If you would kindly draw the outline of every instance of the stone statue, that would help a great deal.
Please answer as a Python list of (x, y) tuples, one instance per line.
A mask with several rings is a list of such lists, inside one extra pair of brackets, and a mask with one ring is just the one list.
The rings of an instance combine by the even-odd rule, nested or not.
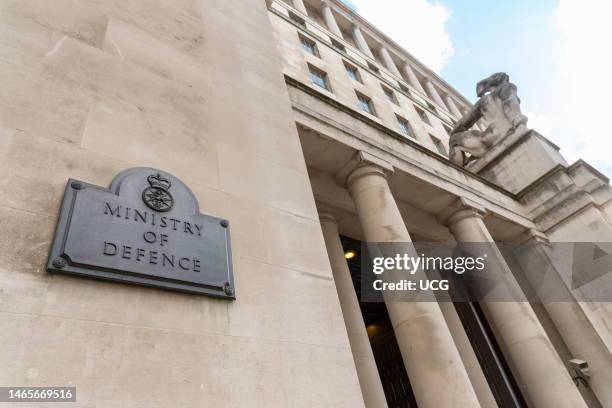
[[(456, 124), (451, 132), (449, 140), (450, 150), (449, 156), (451, 161), (459, 165), (464, 166), (471, 160), (481, 157), (497, 142), (520, 127), (526, 128), (527, 118), (521, 114), (520, 105), (520, 100), (517, 96), (517, 87), (509, 81), (509, 77), (506, 73), (500, 72), (478, 82), (476, 89), (477, 96), (480, 98), (472, 107)], [(472, 128), (480, 118), (484, 118), (488, 126), (483, 132)]]

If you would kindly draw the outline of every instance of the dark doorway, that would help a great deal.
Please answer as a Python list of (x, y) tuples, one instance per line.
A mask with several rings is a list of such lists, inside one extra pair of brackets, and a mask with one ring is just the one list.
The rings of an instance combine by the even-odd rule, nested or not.
[(417, 406), (396, 338), (384, 303), (373, 303), (361, 302), (361, 259), (360, 255), (361, 249), (361, 242), (347, 237), (340, 237), (345, 251), (353, 251), (355, 255), (347, 261), (350, 269), (354, 287), (360, 302), (360, 307), (368, 333), (370, 342), (389, 408), (417, 408)]

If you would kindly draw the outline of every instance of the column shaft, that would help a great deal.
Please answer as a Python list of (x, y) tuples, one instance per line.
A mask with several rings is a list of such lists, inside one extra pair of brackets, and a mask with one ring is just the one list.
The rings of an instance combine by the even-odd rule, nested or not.
[(338, 227), (334, 218), (328, 215), (321, 215), (321, 225), (340, 303), (362, 392), (366, 408), (386, 408), (387, 404), (380, 378), (360, 308), (359, 303), (352, 281), (351, 276), (344, 254), (339, 235)]
[(304, 0), (292, 0), (293, 5), (297, 10), (306, 15), (308, 15), (305, 5), (303, 1)]
[[(542, 304), (572, 355), (577, 358), (583, 359), (588, 362), (590, 375), (589, 386), (602, 405), (606, 407), (612, 407), (612, 363), (612, 356), (579, 304), (574, 302), (552, 302), (545, 299), (543, 294)], [(536, 234), (526, 243), (525, 248), (517, 258), (519, 262), (525, 262), (528, 267), (544, 263), (548, 265), (555, 265), (555, 261), (550, 258), (547, 248), (547, 240), (540, 234)], [(537, 286), (538, 282), (532, 282), (533, 287)]]
[(445, 98), (446, 101), (446, 105), (451, 113), (457, 117), (461, 117), (462, 115), (454, 101), (449, 95), (446, 95)]
[(444, 108), (445, 106), (439, 94), (432, 83), (428, 78), (425, 78), (423, 85), (428, 96), (439, 106)]
[(343, 36), (334, 16), (331, 7), (327, 3), (323, 2), (322, 7), (322, 13), (326, 24), (328, 29), (334, 34), (342, 38)]
[(383, 46), (383, 47), (380, 48), (380, 53), (385, 64), (388, 70), (395, 75), (401, 78), (401, 74), (398, 69), (389, 52), (387, 48)]
[(352, 27), (354, 40), (358, 48), (365, 54), (372, 59), (375, 59), (373, 54), (365, 39), (361, 30), (357, 24), (353, 23)]
[[(389, 302), (386, 305), (407, 372), (410, 378), (415, 397), (420, 408), (480, 407), (479, 403), (460, 356), (438, 304), (434, 302)], [(404, 242), (410, 247), (411, 240), (401, 215), (389, 188), (385, 173), (380, 167), (371, 164), (367, 164), (352, 171), (348, 178), (348, 187), (357, 210), (366, 241), (371, 242)]]
[[(482, 302), (481, 306), (488, 320), (495, 329), (498, 338), (522, 389), (526, 391), (526, 396), (536, 408), (574, 408), (587, 407), (572, 381), (568, 372), (546, 334), (531, 306), (526, 302)], [(458, 211), (447, 220), (449, 227), (457, 242), (482, 243), (494, 243), (486, 227), (480, 214), (473, 209), (467, 208)], [(508, 283), (519, 288), (500, 252), (493, 245), (491, 250), (496, 253), (488, 254), (487, 267), (501, 267), (507, 270), (505, 275)]]
[(410, 67), (410, 63), (406, 62), (403, 67), (403, 70), (405, 74), (406, 78), (412, 87), (413, 87), (419, 91), (424, 94), (426, 93), (424, 89), (415, 74), (411, 66)]
[(482, 408), (498, 408), (498, 407), (489, 385), (465, 330), (462, 323), (452, 302), (441, 302), (439, 305), (443, 314), (461, 357), (469, 377)]

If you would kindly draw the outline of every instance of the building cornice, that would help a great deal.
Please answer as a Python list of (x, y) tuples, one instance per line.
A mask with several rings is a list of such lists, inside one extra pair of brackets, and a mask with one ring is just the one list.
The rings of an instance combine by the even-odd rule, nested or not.
[(468, 177), (477, 181), (517, 201), (517, 196), (494, 183), (477, 174), (471, 172), (460, 166), (453, 163), (447, 159), (432, 151), (428, 148), (413, 140), (412, 140), (372, 119), (350, 107), (326, 95), (296, 79), (290, 76), (285, 74), (285, 81), (288, 85), (300, 90), (369, 125), (381, 132), (411, 146), (415, 149), (440, 162), (459, 171)]

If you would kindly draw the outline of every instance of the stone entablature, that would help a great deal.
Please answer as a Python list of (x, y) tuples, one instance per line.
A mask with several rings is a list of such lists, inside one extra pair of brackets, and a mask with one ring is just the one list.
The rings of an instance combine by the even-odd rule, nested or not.
[[(394, 134), (384, 126), (371, 121), (358, 112), (337, 104), (330, 108), (331, 101), (306, 87), (300, 86), (300, 82), (291, 81), (288, 88), (294, 111), (295, 119), (298, 125), (330, 138), (329, 144), (346, 147), (356, 151), (363, 150), (392, 164), (396, 172), (395, 177), (414, 177), (440, 190), (440, 194), (452, 196), (462, 196), (479, 203), (491, 213), (496, 214), (528, 229), (536, 227), (526, 215), (523, 205), (513, 195), (495, 184), (456, 165), (416, 142), (402, 138), (400, 134)], [(344, 154), (339, 151), (337, 156), (328, 150), (326, 157), (330, 157), (329, 161), (322, 157), (316, 159), (315, 166), (336, 174), (345, 163), (341, 158)], [(328, 116), (329, 109), (333, 109), (334, 115)], [(356, 119), (364, 125), (356, 125)]]

